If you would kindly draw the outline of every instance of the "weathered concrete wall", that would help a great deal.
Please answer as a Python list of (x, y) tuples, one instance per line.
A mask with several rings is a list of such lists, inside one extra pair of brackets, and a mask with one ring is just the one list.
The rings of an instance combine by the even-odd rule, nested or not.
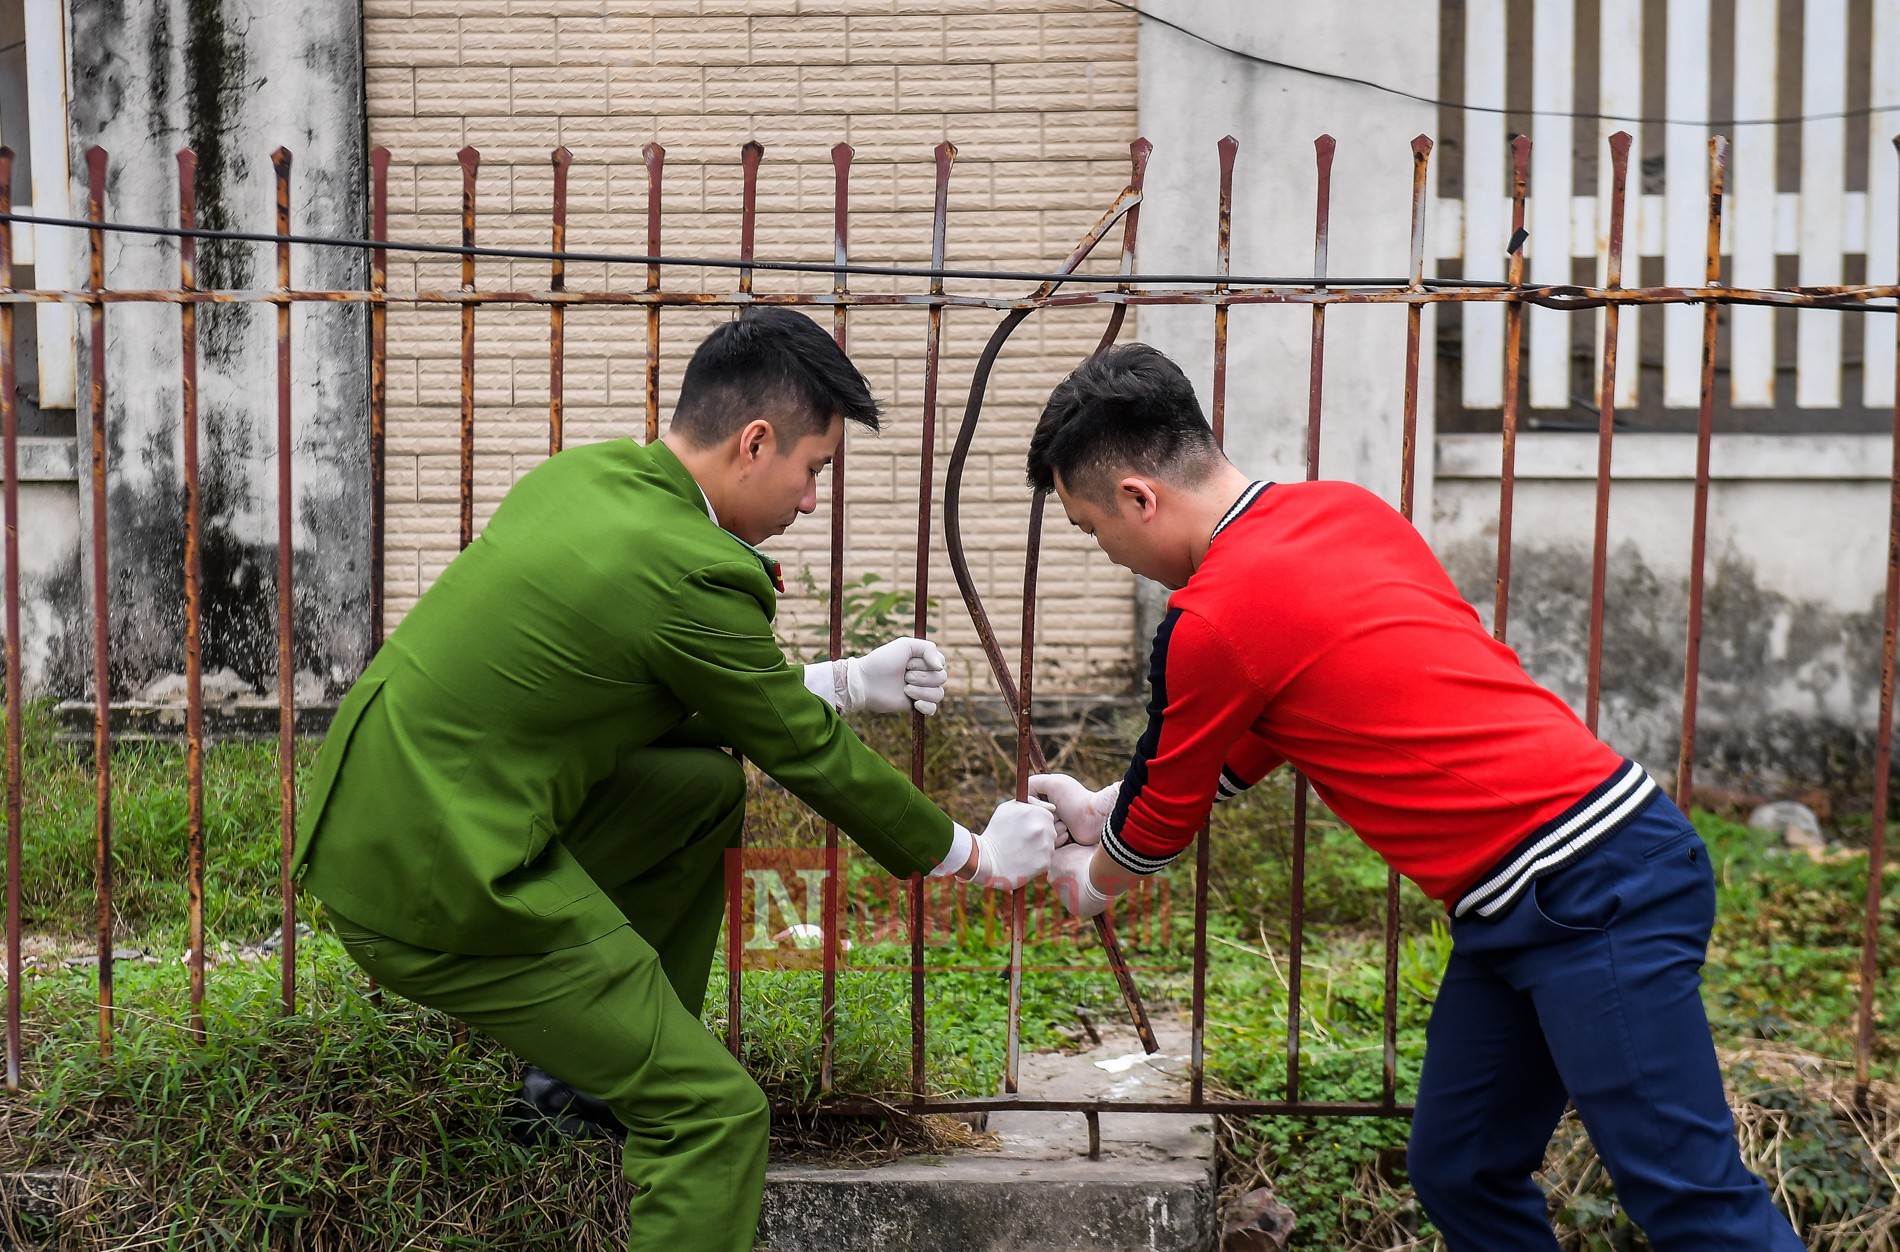
[[(1771, 791), (1792, 784), (1820, 783), (1862, 800), (1869, 791), (1877, 711), (1888, 511), (1888, 440), (1877, 437), (1724, 436), (1714, 444), (1697, 739), (1697, 782)], [(1674, 772), (1680, 741), (1693, 487), (1693, 436), (1639, 435), (1618, 439), (1610, 512), (1601, 734), (1660, 774)], [(1539, 434), (1521, 444), (1514, 512), (1509, 639), (1530, 672), (1582, 709), (1586, 687), (1595, 453), (1593, 435)], [(1497, 553), (1497, 439), (1441, 435), (1434, 541), (1462, 591), (1490, 622)]]
[[(363, 232), (364, 172), (360, 5), (354, 0), (320, 0), (289, 12), (264, 0), (164, 0), (151, 4), (73, 0), (69, 7), (70, 119), (76, 204), (84, 205), (84, 150), (97, 143), (112, 155), (106, 210), (114, 220), (175, 223), (178, 211), (176, 149), (188, 145), (198, 153), (197, 214), (204, 227), (271, 231), (275, 215), (270, 153), (281, 144), (293, 152), (293, 231), (358, 236)], [(183, 620), (180, 331), (175, 307), (116, 305), (108, 309), (108, 436), (114, 695), (133, 694), (182, 667)], [(205, 585), (205, 669), (230, 668), (254, 687), (275, 682), (275, 320), (272, 306), (203, 308), (200, 313), (200, 405)], [(335, 691), (359, 670), (367, 651), (367, 368), (365, 322), (362, 308), (304, 306), (293, 311), (298, 665)], [(179, 281), (178, 250), (170, 241), (126, 236), (107, 242), (107, 283), (116, 287), (172, 287)], [(202, 243), (197, 278), (204, 287), (259, 288), (275, 285), (275, 259), (269, 245)], [(54, 696), (86, 695), (90, 622), (84, 608), (48, 623), (47, 653), (81, 662), (44, 668), (36, 690)], [(368, 261), (353, 250), (298, 250), (292, 284), (304, 287), (363, 286)], [(79, 441), (88, 443), (87, 391), (81, 371)], [(89, 516), (88, 484), (81, 482), (81, 518)]]
[[(1408, 270), (1413, 137), (1435, 128), (1432, 107), (1398, 97), (1263, 66), (1149, 20), (1141, 30), (1140, 116), (1143, 133), (1156, 144), (1143, 216), (1141, 268), (1149, 272), (1212, 272), (1217, 264), (1218, 140), (1231, 133), (1240, 145), (1234, 173), (1232, 264), (1235, 273), (1301, 275), (1312, 273), (1316, 137), (1327, 132), (1339, 141), (1333, 168), (1329, 271), (1339, 276), (1404, 276)], [(1428, 97), (1436, 93), (1438, 5), (1391, 0), (1346, 5), (1262, 6), (1250, 0), (1156, 0), (1143, 8), (1229, 47), (1288, 63), (1367, 78)], [(1339, 307), (1328, 313), (1321, 474), (1361, 483), (1396, 503), (1399, 493), (1406, 317), (1402, 308)], [(1254, 477), (1297, 481), (1303, 474), (1311, 316), (1306, 306), (1237, 308), (1230, 316), (1227, 445), (1237, 464)], [(1209, 404), (1213, 366), (1212, 313), (1204, 309), (1143, 308), (1141, 336), (1179, 361)], [(1424, 317), (1416, 516), (1429, 521), (1433, 317)]]
[(82, 587), (77, 499), (73, 484), (65, 480), (35, 481), (30, 464), (39, 457), (23, 457), (20, 509), (22, 608), (22, 672), (27, 691), (38, 693), (71, 684), (88, 663), (85, 631), (73, 626), (83, 620), (85, 600)]

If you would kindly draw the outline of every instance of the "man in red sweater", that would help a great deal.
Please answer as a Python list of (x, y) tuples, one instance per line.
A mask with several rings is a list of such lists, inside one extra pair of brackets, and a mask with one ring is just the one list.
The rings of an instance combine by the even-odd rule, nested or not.
[(1218, 451), (1187, 378), (1159, 351), (1134, 343), (1091, 357), (1054, 390), (1029, 446), (1030, 485), (1057, 493), (1070, 520), (1118, 563), (1172, 590), (1152, 651), (1148, 726), (1121, 781), (1096, 792), (1063, 775), (1038, 775), (1030, 791), (1053, 803), (1069, 840), (1050, 873), (1070, 911), (1092, 916), (1139, 877), (1160, 871), (1189, 846), (1212, 806), (1291, 761), (1343, 822), (1450, 913), (1454, 947), (1430, 1022), (1408, 1160), (1413, 1186), (1452, 1252), (1557, 1252), (1544, 1198), (1532, 1178), (1566, 1102), (1574, 1102), (1628, 1209), (1660, 1252), (1799, 1252), (1802, 1246), (1761, 1181), (1742, 1165), (1698, 988), (1715, 902), (1707, 852), (1695, 831), (1642, 768), (1594, 738), (1564, 702), (1528, 677), (1511, 651), (1490, 636), (1413, 527), (1378, 497), (1347, 482), (1252, 483)]

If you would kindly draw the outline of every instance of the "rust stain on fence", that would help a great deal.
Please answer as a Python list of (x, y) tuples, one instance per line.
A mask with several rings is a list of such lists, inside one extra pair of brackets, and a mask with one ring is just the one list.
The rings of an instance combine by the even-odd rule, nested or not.
[[(1293, 770), (1293, 784), (1291, 881), (1289, 931), (1288, 1003), (1286, 1033), (1286, 1099), (1297, 1102), (1299, 1094), (1300, 1047), (1299, 1030), (1302, 987), (1305, 865), (1308, 830), (1308, 782), (1302, 771)], [(1323, 400), (1326, 304), (1313, 305), (1309, 360), (1308, 415), (1305, 436), (1305, 479), (1312, 482), (1318, 478)], [(1324, 289), (1327, 277), (1330, 228), (1331, 171), (1337, 143), (1333, 136), (1321, 135), (1315, 141), (1315, 182), (1314, 281), (1316, 289)]]
[[(563, 448), (564, 436), (565, 305), (550, 305), (549, 422), (549, 456), (557, 455)], [(565, 289), (565, 261), (561, 255), (566, 247), (568, 178), (572, 157), (571, 152), (563, 145), (552, 153), (553, 190), (551, 214), (551, 251), (557, 254), (551, 264), (550, 291), (559, 292)]]
[[(20, 619), (18, 426), (14, 351), (14, 309), (0, 308), (0, 456), (3, 461), (5, 596), (4, 618), (5, 652), (7, 876), (6, 891), (6, 1080), (9, 1091), (18, 1091), (22, 1076), (21, 890), (23, 797), (23, 694)], [(13, 277), (13, 236), (10, 222), (0, 226), (0, 286), (11, 287)], [(11, 211), (13, 151), (0, 147), (0, 209)]]
[[(294, 594), (292, 497), (293, 434), (291, 305), (277, 304), (277, 572), (279, 727), (278, 756), (280, 795), (281, 993), (283, 1013), (289, 1016), (295, 1008), (296, 907), (292, 868), (295, 833), (294, 728), (295, 713)], [(273, 153), (278, 232), (288, 237), (291, 226), (290, 189), (292, 154), (282, 146)], [(288, 291), (292, 276), (291, 245), (281, 242), (276, 249), (279, 288)]]
[[(1611, 303), (1604, 311), (1601, 382), (1599, 388), (1599, 432), (1588, 645), (1585, 723), (1593, 735), (1597, 730), (1600, 703), (1613, 433), (1616, 408), (1616, 372), (1621, 308)], [(1628, 164), (1632, 136), (1620, 130), (1609, 138), (1612, 163), (1612, 188), (1607, 251), (1606, 282), (1610, 289), (1620, 288), (1622, 279)]]
[[(369, 454), (371, 481), (370, 508), (370, 645), (372, 652), (380, 648), (384, 637), (386, 498), (387, 347), (387, 249), (379, 246), (371, 250), (370, 289), (373, 300), (370, 307), (371, 343), (370, 358), (370, 425)], [(389, 149), (377, 146), (371, 153), (371, 226), (373, 238), (383, 240), (387, 235)]]
[[(1689, 599), (1681, 741), (1676, 781), (1677, 803), (1686, 813), (1693, 794), (1694, 751), (1699, 684), (1713, 415), (1714, 377), (1719, 309), (1712, 303), (1704, 306), (1691, 547), (1689, 570)], [(1709, 141), (1709, 196), (1706, 241), (1705, 286), (1720, 285), (1720, 235), (1727, 153), (1727, 140), (1717, 136)]]
[[(662, 180), (665, 149), (657, 143), (647, 143), (642, 150), (647, 173), (647, 247), (650, 256), (660, 255), (662, 243)], [(649, 443), (659, 437), (659, 412), (660, 310), (656, 304), (647, 310), (646, 405), (646, 438)], [(645, 290), (651, 293), (659, 291), (661, 276), (659, 264), (648, 264)]]
[[(928, 622), (931, 518), (934, 484), (938, 394), (941, 366), (943, 310), (939, 302), (928, 309), (918, 492), (916, 552), (913, 581), (913, 636), (926, 638)], [(911, 1036), (911, 1095), (914, 1102), (926, 1098), (926, 1051), (924, 948), (924, 875), (913, 873), (908, 884), (908, 923), (911, 952), (910, 1010)], [(958, 149), (946, 140), (936, 146), (931, 249), (931, 268), (942, 269), (946, 255), (949, 181)], [(911, 779), (920, 790), (925, 784), (928, 719), (913, 709), (911, 716)], [(931, 294), (940, 296), (944, 290), (942, 277), (931, 279)]]
[[(204, 1038), (203, 1004), (205, 989), (204, 842), (202, 651), (203, 576), (202, 561), (202, 504), (199, 469), (198, 340), (195, 303), (180, 304), (182, 435), (182, 474), (184, 489), (184, 595), (186, 615), (185, 666), (187, 697), (187, 857), (189, 1002), (192, 1034)], [(180, 228), (189, 231), (195, 224), (196, 155), (188, 149), (177, 154)], [(188, 292), (196, 286), (195, 238), (181, 234), (179, 245), (180, 289)]]
[[(1895, 391), (1893, 429), (1893, 458), (1890, 474), (1890, 520), (1886, 583), (1883, 609), (1882, 664), (1866, 903), (1864, 914), (1856, 1038), (1856, 1076), (1861, 1105), (1865, 1111), (1874, 1039), (1875, 989), (1880, 968), (1878, 946), (1881, 900), (1886, 848), (1889, 777), (1892, 759), (1896, 656), (1900, 630), (1900, 390)], [(1896, 368), (1900, 371), (1900, 316), (1896, 317), (1894, 346)], [(1896, 157), (1900, 157), (1900, 135), (1893, 138)]]
[[(459, 502), (459, 546), (465, 549), (473, 539), (473, 523), (475, 340), (475, 305), (463, 304), (461, 314), (460, 425), (458, 498)], [(474, 292), (476, 280), (476, 191), (480, 154), (473, 146), (466, 146), (456, 154), (462, 171), (461, 229), (464, 250), (461, 267), (462, 289), (466, 292)]]
[[(1515, 301), (1506, 308), (1506, 331), (1497, 569), (1494, 593), (1494, 637), (1500, 642), (1505, 642), (1508, 613), (1515, 477), (1515, 457), (1520, 398), (1524, 305)], [(1509, 244), (1509, 283), (1513, 289), (1522, 290), (1526, 259), (1524, 252), (1526, 207), (1531, 138), (1519, 135), (1511, 143), (1513, 167), (1512, 217)]]
[[(1208, 936), (1211, 822), (1204, 822), (1195, 849), (1192, 982), (1190, 1016), (1190, 1099), (1201, 1100), (1205, 1092), (1206, 973)], [(1232, 183), (1239, 141), (1230, 134), (1218, 142), (1219, 183), (1216, 232), (1217, 272), (1231, 273), (1232, 245)], [(1213, 332), (1213, 374), (1210, 392), (1210, 422), (1215, 443), (1224, 448), (1228, 360), (1229, 311), (1226, 305), (1216, 305)], [(1216, 291), (1225, 290), (1225, 284), (1217, 284)]]
[[(1621, 305), (1705, 304), (1888, 313), (1900, 293), (1900, 284), (1774, 288), (1719, 286), (1608, 289), (1575, 284), (1528, 286), (1518, 293), (1486, 282), (1454, 287), (1455, 280), (1335, 278), (1318, 285), (1309, 276), (1295, 280), (1211, 274), (1143, 275), (1125, 291), (1060, 293), (1038, 290), (1022, 296), (862, 292), (835, 294), (514, 289), (325, 290), (126, 288), (95, 294), (82, 290), (0, 290), (0, 303), (256, 304), (284, 300), (295, 303), (481, 306), (492, 305), (731, 308), (776, 305), (799, 307), (950, 308), (1006, 312), (1113, 305), (1142, 306), (1344, 305), (1367, 306), (1514, 302), (1571, 312)], [(592, 254), (569, 251), (566, 260), (702, 268), (730, 268), (727, 259), (630, 254)], [(291, 243), (461, 256), (459, 247), (432, 248), (407, 240), (291, 237)], [(926, 267), (852, 265), (844, 272), (892, 277), (934, 276)], [(85, 220), (8, 213), (11, 224), (89, 229)], [(940, 272), (944, 278), (1003, 283), (1019, 275), (1009, 271), (960, 271), (951, 267)], [(545, 250), (475, 248), (470, 255), (495, 259), (551, 259)], [(831, 264), (757, 262), (752, 268), (774, 272), (837, 272)], [(1020, 276), (1052, 288), (1065, 283), (1104, 281), (1100, 276), (1026, 273)], [(237, 232), (199, 230), (192, 237), (244, 240)], [(108, 222), (106, 232), (151, 235), (153, 231)], [(1232, 284), (1224, 294), (1205, 289), (1225, 279)], [(275, 243), (278, 237), (266, 234), (250, 240)]]
[[(1703, 303), (1704, 325), (1679, 797), (1686, 804), (1692, 782), (1718, 307), (1724, 303), (1884, 312), (1900, 285), (1751, 289), (1721, 286), (1718, 254), (1726, 145), (1712, 140), (1707, 272), (1701, 288), (1623, 286), (1629, 135), (1609, 138), (1613, 173), (1605, 286), (1525, 286), (1522, 247), (1529, 140), (1514, 142), (1513, 239), (1508, 282), (1480, 283), (1427, 277), (1425, 210), (1431, 140), (1414, 139), (1409, 268), (1405, 278), (1340, 278), (1327, 273), (1333, 138), (1317, 139), (1313, 274), (1291, 278), (1232, 273), (1234, 139), (1220, 141), (1214, 274), (1137, 275), (1136, 246), (1149, 144), (1131, 144), (1129, 182), (1054, 273), (947, 268), (945, 239), (954, 146), (937, 145), (929, 266), (853, 264), (849, 258), (851, 146), (835, 146), (832, 263), (763, 262), (754, 255), (761, 144), (741, 148), (742, 207), (737, 258), (669, 257), (662, 252), (664, 148), (646, 144), (646, 253), (635, 256), (567, 251), (568, 149), (555, 149), (548, 250), (476, 246), (477, 150), (463, 148), (460, 245), (389, 240), (387, 149), (370, 154), (370, 238), (358, 241), (295, 235), (291, 228), (291, 152), (277, 150), (275, 232), (206, 231), (195, 227), (193, 153), (178, 154), (178, 227), (145, 227), (106, 220), (107, 153), (88, 151), (88, 217), (71, 221), (10, 212), (11, 152), (0, 148), (0, 420), (5, 472), (7, 1086), (17, 1090), (21, 1077), (22, 643), (20, 633), (18, 438), (11, 328), (19, 306), (55, 301), (87, 304), (90, 334), (95, 796), (100, 1048), (110, 1050), (113, 1032), (109, 618), (107, 568), (107, 305), (176, 305), (180, 319), (185, 547), (190, 1024), (202, 1039), (205, 968), (201, 512), (198, 478), (197, 308), (203, 303), (276, 306), (277, 596), (283, 1012), (295, 1011), (295, 897), (288, 869), (294, 826), (294, 603), (292, 305), (301, 302), (370, 305), (371, 637), (380, 644), (383, 622), (389, 304), (460, 308), (459, 542), (473, 538), (476, 313), (484, 304), (544, 306), (549, 312), (548, 453), (564, 446), (565, 311), (571, 307), (640, 308), (646, 321), (645, 438), (658, 438), (662, 310), (778, 304), (831, 312), (835, 341), (846, 346), (850, 309), (920, 311), (927, 317), (912, 630), (926, 634), (944, 320), (948, 309), (1001, 314), (975, 367), (946, 472), (942, 528), (952, 572), (1016, 731), (1017, 797), (1045, 762), (1034, 728), (1035, 621), (1044, 497), (1031, 495), (1018, 655), (1006, 658), (971, 572), (960, 523), (964, 476), (988, 383), (1009, 337), (1038, 310), (1106, 306), (1108, 321), (1096, 351), (1114, 343), (1132, 306), (1204, 306), (1213, 309), (1212, 432), (1225, 440), (1230, 310), (1237, 305), (1311, 305), (1305, 478), (1319, 476), (1327, 308), (1333, 305), (1404, 305), (1407, 319), (1400, 509), (1410, 517), (1417, 479), (1418, 381), (1425, 305), (1450, 302), (1505, 303), (1508, 327), (1494, 633), (1506, 638), (1521, 330), (1526, 306), (1605, 311), (1585, 719), (1594, 731), (1600, 696), (1618, 317), (1623, 305)], [(1094, 1134), (1100, 1112), (1157, 1111), (1405, 1116), (1397, 1091), (1398, 876), (1387, 874), (1381, 1087), (1377, 1101), (1302, 1100), (1299, 1045), (1309, 789), (1295, 774), (1284, 1100), (1208, 1100), (1204, 1086), (1209, 865), (1206, 830), (1196, 849), (1190, 1098), (1179, 1102), (1048, 1101), (1018, 1096), (1026, 892), (1011, 892), (1005, 1094), (940, 1100), (927, 1092), (923, 879), (907, 882), (910, 953), (910, 1107), (949, 1111), (1003, 1108), (1083, 1111)], [(1856, 1045), (1858, 1080), (1870, 1081), (1900, 598), (1900, 407), (1897, 400), (1873, 820)], [(16, 291), (12, 286), (13, 227), (87, 231), (90, 266), (84, 289)], [(116, 230), (172, 237), (179, 252), (180, 282), (168, 290), (107, 289), (104, 238)], [(201, 238), (273, 245), (277, 285), (260, 291), (209, 291), (196, 285), (195, 244)], [(824, 856), (821, 1090), (831, 1091), (840, 943), (837, 830), (827, 826)], [(297, 245), (359, 247), (371, 254), (368, 289), (312, 291), (292, 287), (292, 249)], [(830, 656), (841, 655), (846, 468), (842, 446), (832, 468), (828, 635)], [(389, 250), (460, 258), (460, 288), (390, 290)], [(728, 1040), (739, 1054), (743, 1008), (736, 861), (728, 861)], [(478, 289), (477, 259), (546, 261), (546, 291)], [(1156, 1047), (1134, 979), (1107, 916), (1095, 932), (1145, 1047)], [(639, 290), (570, 290), (566, 266), (575, 260), (646, 266)], [(666, 266), (737, 274), (732, 290), (665, 290)], [(758, 292), (758, 274), (829, 273), (827, 292)], [(1119, 264), (1111, 275), (1080, 269), (1118, 222), (1124, 228)], [(928, 279), (922, 291), (851, 291), (852, 275)], [(946, 280), (1035, 282), (1026, 295), (946, 291)], [(924, 782), (927, 723), (912, 716), (911, 778)], [(826, 1095), (819, 1106), (838, 1113), (884, 1113), (885, 1103)]]
[[(95, 299), (89, 310), (90, 367), (89, 418), (91, 508), (93, 685), (94, 693), (93, 741), (95, 776), (94, 815), (97, 953), (99, 976), (98, 1033), (102, 1057), (112, 1054), (114, 984), (112, 815), (110, 731), (110, 654), (106, 424), (105, 304)], [(105, 221), (106, 152), (96, 145), (87, 152), (89, 220), (98, 223)], [(88, 289), (96, 294), (104, 289), (104, 231), (89, 231)]]

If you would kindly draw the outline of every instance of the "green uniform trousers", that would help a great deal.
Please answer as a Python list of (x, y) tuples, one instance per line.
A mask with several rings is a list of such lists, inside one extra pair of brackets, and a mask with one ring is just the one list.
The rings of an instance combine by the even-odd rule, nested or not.
[(714, 749), (646, 748), (628, 752), (613, 775), (598, 785), (560, 838), (630, 923), (586, 944), (535, 955), (469, 955), (415, 948), (335, 916), (337, 934), (354, 960), (388, 989), (462, 1020), (571, 1086), (604, 1100), (628, 1130), (623, 1159), (626, 1177), (640, 1189), (630, 1210), (629, 1247), (636, 1252), (748, 1252), (755, 1242), (765, 1170), (770, 1107), (758, 1086), (699, 1020), (724, 903), (723, 852), (737, 841), (744, 807), (744, 770), (734, 758)]

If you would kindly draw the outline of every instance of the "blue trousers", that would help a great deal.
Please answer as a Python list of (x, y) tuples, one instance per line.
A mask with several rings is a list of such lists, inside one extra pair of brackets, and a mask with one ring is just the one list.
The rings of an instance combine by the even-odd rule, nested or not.
[(1707, 851), (1691, 824), (1660, 794), (1639, 815), (1572, 865), (1537, 880), (1508, 912), (1489, 920), (1472, 915), (1453, 921), (1454, 949), (1433, 1010), (1407, 1160), (1415, 1192), (1452, 1252), (1559, 1252), (1543, 1194), (1532, 1178), (1568, 1101), (1574, 1104), (1625, 1208), (1659, 1252), (1802, 1252), (1803, 1246), (1762, 1182), (1742, 1164), (1700, 993), (1700, 973), (1713, 920), (1715, 888)]

